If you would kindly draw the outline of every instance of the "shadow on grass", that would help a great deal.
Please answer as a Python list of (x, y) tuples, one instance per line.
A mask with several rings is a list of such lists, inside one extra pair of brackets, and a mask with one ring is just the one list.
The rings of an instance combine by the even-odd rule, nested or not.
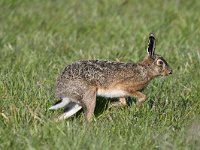
[[(112, 108), (113, 108), (115, 107), (110, 107), (110, 104), (114, 102), (118, 101), (118, 98), (111, 98), (97, 97), (96, 105), (94, 113), (95, 118), (97, 118), (102, 115), (105, 111), (109, 111), (111, 110), (112, 112)], [(127, 96), (126, 101), (128, 105), (128, 107), (133, 107), (131, 106), (136, 105), (136, 98), (132, 97), (128, 97)], [(79, 111), (74, 115), (69, 118), (71, 120), (73, 120), (82, 117), (80, 116), (84, 116), (84, 109), (82, 109)], [(154, 98), (149, 98), (147, 102), (146, 102), (150, 109), (152, 109), (155, 105), (155, 103)], [(55, 113), (58, 114), (53, 118), (57, 118), (60, 114), (61, 111), (63, 113), (63, 110), (60, 110), (60, 112)], [(119, 109), (121, 108), (119, 107), (118, 107)], [(125, 107), (120, 107), (123, 108)], [(116, 106), (115, 108), (117, 108)]]
[[(96, 105), (94, 113), (95, 117), (98, 117), (99, 116), (107, 110), (108, 110), (111, 103), (118, 101), (118, 98), (111, 98), (97, 97)], [(130, 107), (134, 104), (136, 103), (136, 99), (129, 97), (128, 98), (127, 96), (126, 101), (128, 105), (128, 107)], [(71, 118), (76, 118), (81, 117), (79, 116), (83, 113), (83, 109), (80, 110), (82, 111), (80, 111), (73, 117)]]

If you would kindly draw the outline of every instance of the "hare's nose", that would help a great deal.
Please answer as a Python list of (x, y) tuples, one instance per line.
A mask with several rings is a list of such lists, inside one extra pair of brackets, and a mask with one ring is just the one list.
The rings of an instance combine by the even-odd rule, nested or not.
[(172, 74), (172, 69), (170, 69), (169, 74)]

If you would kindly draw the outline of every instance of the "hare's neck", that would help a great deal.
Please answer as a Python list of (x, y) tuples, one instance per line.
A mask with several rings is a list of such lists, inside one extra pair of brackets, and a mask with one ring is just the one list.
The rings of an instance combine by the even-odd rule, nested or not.
[(153, 66), (146, 66), (147, 74), (147, 75), (149, 78), (151, 80), (157, 77), (158, 76), (160, 75), (156, 74), (156, 72), (152, 69), (155, 69), (151, 67)]
[(155, 78), (156, 77), (158, 76), (155, 74), (153, 69), (151, 65), (145, 62), (146, 63), (141, 62), (137, 64), (142, 68), (140, 69), (143, 73), (144, 71), (144, 73), (146, 76), (146, 77), (149, 81)]
[(155, 77), (159, 76), (158, 72), (156, 70), (154, 65), (153, 64), (154, 59), (149, 58), (149, 56), (146, 56), (142, 61), (137, 64), (141, 65), (147, 72), (147, 75), (150, 80), (154, 79)]

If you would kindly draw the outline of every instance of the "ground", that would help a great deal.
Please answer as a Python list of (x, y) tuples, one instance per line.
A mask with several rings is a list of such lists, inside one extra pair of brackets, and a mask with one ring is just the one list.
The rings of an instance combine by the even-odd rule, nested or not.
[[(82, 1), (74, 0), (60, 0), (54, 1), (42, 0), (0, 0), (0, 104), (0, 149), (79, 149), (94, 149), (98, 150), (123, 149), (198, 149), (200, 145), (200, 74), (200, 21), (199, 17), (200, 1), (194, 0), (186, 1), (132, 0), (101, 0), (97, 1), (89, 0)], [(78, 60), (98, 59), (131, 62), (136, 62), (142, 59), (146, 54), (146, 44), (149, 32), (154, 32), (157, 39), (156, 52), (165, 58), (173, 70), (173, 75), (165, 78), (156, 78), (143, 92), (148, 96), (143, 108), (138, 109), (134, 102), (134, 98), (129, 98), (132, 102), (132, 106), (121, 109), (108, 109), (109, 101), (105, 98), (98, 98), (94, 120), (90, 125), (85, 123), (83, 113), (63, 122), (57, 123), (53, 121), (54, 117), (62, 112), (62, 110), (53, 112), (47, 109), (58, 99), (54, 95), (56, 78), (66, 65)]]

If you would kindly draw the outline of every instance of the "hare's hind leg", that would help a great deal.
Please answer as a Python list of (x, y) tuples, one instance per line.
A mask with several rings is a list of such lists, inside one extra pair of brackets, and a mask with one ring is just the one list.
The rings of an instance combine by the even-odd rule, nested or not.
[(84, 95), (83, 100), (82, 100), (84, 108), (86, 119), (89, 123), (90, 122), (94, 113), (94, 111), (96, 103), (96, 95), (97, 91), (96, 88), (92, 88), (94, 89), (89, 89)]
[(64, 120), (70, 117), (79, 111), (79, 110), (83, 107), (78, 104), (74, 102), (72, 102), (68, 104), (65, 109), (64, 113), (57, 118), (56, 121), (59, 121)]
[(114, 107), (122, 107), (127, 106), (127, 103), (125, 97), (120, 97), (118, 101), (116, 102), (112, 102), (109, 108)]
[(63, 98), (59, 101), (54, 104), (54, 105), (49, 108), (49, 110), (54, 110), (64, 107), (68, 104), (69, 104), (70, 100), (68, 97), (64, 97), (66, 98)]

